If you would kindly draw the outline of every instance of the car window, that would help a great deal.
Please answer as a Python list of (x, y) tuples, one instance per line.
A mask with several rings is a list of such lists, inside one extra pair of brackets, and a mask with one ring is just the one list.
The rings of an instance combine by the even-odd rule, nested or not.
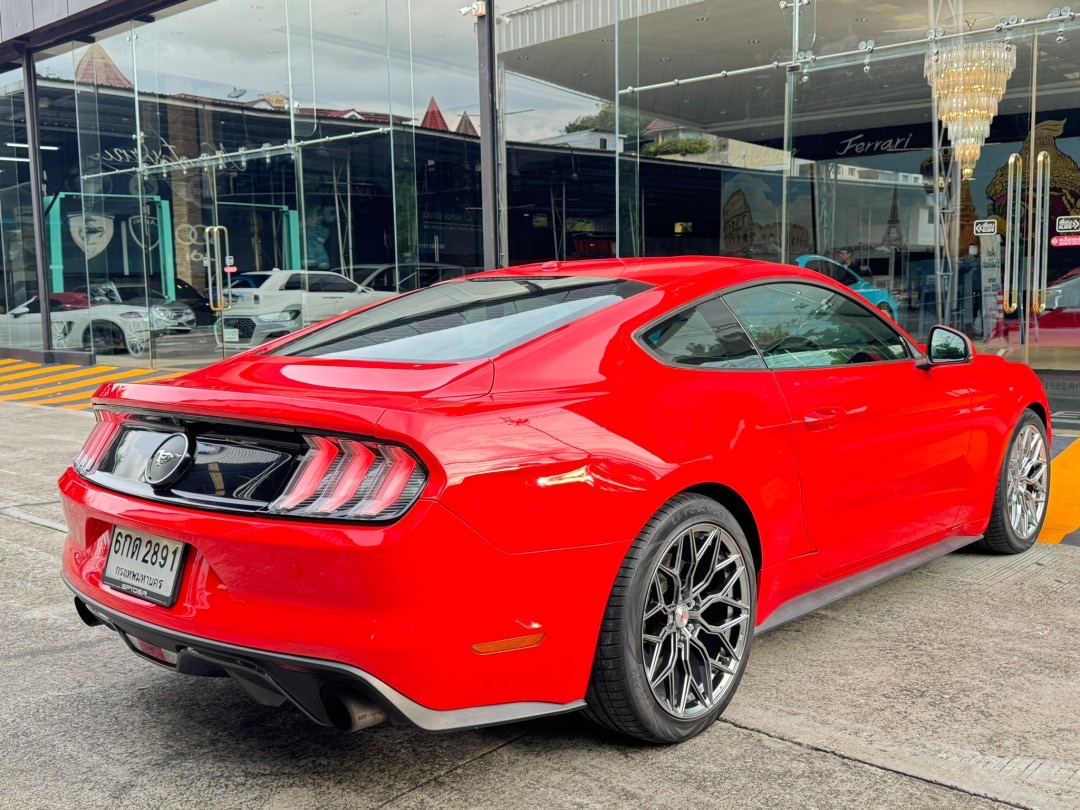
[(490, 357), (650, 288), (647, 284), (634, 281), (577, 276), (573, 277), (489, 277), (433, 287), (387, 301), (315, 331), (285, 345), (273, 353), (281, 355), (414, 362), (444, 362)]
[(369, 276), (362, 284), (372, 289), (382, 291), (394, 291), (394, 267), (388, 267)]
[(718, 297), (684, 310), (645, 331), (641, 336), (642, 343), (662, 361), (679, 365), (689, 365), (704, 368), (765, 368), (765, 364), (752, 342), (725, 302)]
[(258, 288), (268, 280), (269, 276), (265, 274), (258, 275), (252, 274), (248, 275), (242, 274), (233, 277), (229, 283), (230, 287), (234, 289), (243, 289)]
[(304, 290), (303, 278), (301, 274), (297, 273), (293, 273), (286, 280), (280, 289), (289, 291)]
[(26, 308), (26, 314), (41, 314), (42, 309), (40, 300), (38, 297), (34, 297), (17, 307), (12, 309), (19, 309)]
[(810, 284), (791, 282), (778, 282), (740, 289), (724, 295), (724, 299), (751, 336), (770, 369), (837, 366), (851, 363), (897, 360), (910, 356), (907, 342), (887, 321), (873, 310), (838, 292)]
[(1050, 287), (1047, 292), (1048, 296), (1047, 300), (1049, 309), (1069, 308), (1080, 308), (1080, 279), (1070, 279)]
[(807, 260), (804, 266), (850, 287), (857, 283), (859, 280), (858, 276), (847, 268), (839, 264), (823, 258)]
[(308, 280), (308, 292), (315, 292), (338, 293), (355, 293), (357, 288), (355, 283), (344, 277), (333, 274), (325, 273), (311, 274)]

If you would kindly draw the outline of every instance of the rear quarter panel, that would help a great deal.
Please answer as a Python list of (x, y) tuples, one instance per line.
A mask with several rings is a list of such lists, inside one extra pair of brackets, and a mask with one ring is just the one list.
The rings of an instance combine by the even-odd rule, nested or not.
[(633, 341), (632, 332), (650, 319), (644, 312), (641, 317), (593, 317), (573, 333), (572, 350), (561, 340), (539, 341), (495, 362), (495, 380), (490, 397), (461, 403), (442, 403), (420, 412), (387, 411), (378, 423), (381, 437), (420, 443), (445, 473), (445, 490), (431, 494), (498, 547), (514, 554), (611, 543), (629, 545), (655, 511), (676, 493), (703, 484), (719, 484), (737, 492), (760, 522), (765, 565), (812, 550), (802, 525), (799, 481), (790, 439), (790, 419), (770, 372), (690, 369), (664, 366)]

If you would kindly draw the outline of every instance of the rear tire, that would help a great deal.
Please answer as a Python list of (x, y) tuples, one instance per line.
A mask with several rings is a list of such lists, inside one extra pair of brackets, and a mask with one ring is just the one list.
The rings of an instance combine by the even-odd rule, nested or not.
[(586, 699), (586, 716), (607, 728), (646, 742), (668, 744), (687, 740), (708, 728), (722, 712), (735, 692), (748, 660), (756, 616), (756, 578), (753, 560), (743, 529), (728, 510), (703, 495), (682, 494), (673, 498), (651, 518), (628, 551), (612, 589), (602, 625)]
[(93, 320), (84, 333), (83, 342), (84, 349), (88, 351), (92, 350), (99, 354), (111, 354), (126, 348), (125, 338), (121, 329), (110, 322), (98, 320)]
[(1027, 550), (1034, 544), (1044, 524), (1050, 488), (1050, 466), (1047, 453), (1047, 433), (1042, 420), (1031, 409), (1025, 409), (1015, 426), (1002, 465), (995, 494), (990, 521), (986, 534), (974, 545), (982, 551), (1003, 554), (1016, 554)]

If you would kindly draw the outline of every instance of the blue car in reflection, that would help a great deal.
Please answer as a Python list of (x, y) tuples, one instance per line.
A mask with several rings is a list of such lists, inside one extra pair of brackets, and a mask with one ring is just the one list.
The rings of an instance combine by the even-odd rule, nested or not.
[(898, 316), (898, 308), (895, 300), (889, 291), (876, 286), (853, 270), (835, 260), (815, 254), (805, 254), (796, 259), (796, 265), (819, 272), (843, 284), (860, 295), (875, 307), (895, 320)]

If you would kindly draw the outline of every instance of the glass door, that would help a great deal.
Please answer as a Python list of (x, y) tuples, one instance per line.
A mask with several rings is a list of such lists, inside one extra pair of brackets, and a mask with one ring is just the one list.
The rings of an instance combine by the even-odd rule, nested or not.
[(982, 349), (1034, 367), (1045, 382), (1055, 412), (1080, 412), (1080, 69), (1075, 57), (1080, 25), (1069, 8), (1047, 9), (1021, 0), (967, 12), (959, 3), (932, 3), (924, 23), (886, 15), (852, 16), (840, 7), (820, 3), (799, 7), (792, 64), (788, 68), (788, 147), (796, 155), (789, 170), (789, 218), (798, 205), (800, 182), (809, 177), (813, 190), (812, 264), (893, 307), (901, 324), (920, 340), (935, 322), (965, 330)]
[(1000, 249), (1002, 273), (1001, 303), (987, 343), (1010, 358), (1031, 365), (1045, 382), (1058, 425), (1080, 426), (1080, 81), (1075, 55), (1080, 26), (1070, 13), (1055, 9), (1048, 16), (1042, 10), (1020, 8), (1016, 17), (1040, 20), (1036, 26), (1006, 25), (1002, 33), (1015, 48), (1017, 65), (991, 135), (991, 145), (983, 151), (989, 159), (977, 189), (985, 198), (988, 216), (1001, 225), (1002, 234), (979, 238), (983, 264), (995, 248)]

